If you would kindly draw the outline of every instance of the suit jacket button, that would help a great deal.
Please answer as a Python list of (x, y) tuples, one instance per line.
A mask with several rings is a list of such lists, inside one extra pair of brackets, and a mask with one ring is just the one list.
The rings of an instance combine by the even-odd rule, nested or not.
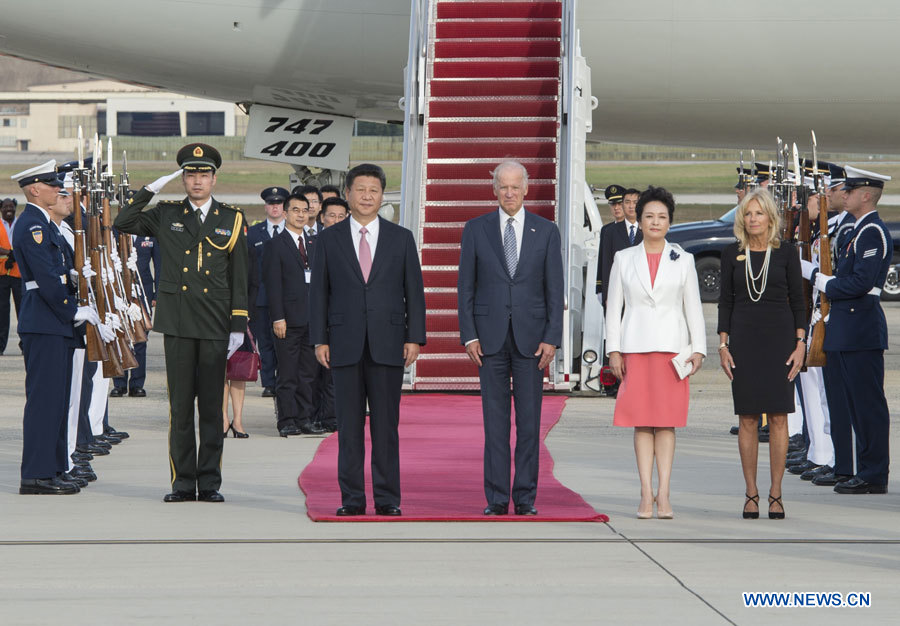
[(854, 308), (850, 308), (850, 312), (855, 312), (855, 309)]
[(186, 267), (184, 267), (183, 270), (184, 272), (188, 272), (188, 268)]
[(207, 257), (211, 257), (211, 252), (207, 252)]
[(63, 304), (67, 304), (68, 302), (67, 298), (66, 300), (65, 298), (63, 301)]
[(183, 287), (182, 285), (182, 290), (185, 291), (187, 291), (188, 288), (185, 284)]
[(190, 250), (186, 250), (185, 253), (187, 255), (189, 255), (191, 251)]
[(210, 273), (209, 269), (208, 271), (207, 269), (205, 272), (206, 275), (209, 275)]
[(206, 289), (205, 287), (203, 290), (203, 293), (207, 293), (208, 291), (207, 287)]

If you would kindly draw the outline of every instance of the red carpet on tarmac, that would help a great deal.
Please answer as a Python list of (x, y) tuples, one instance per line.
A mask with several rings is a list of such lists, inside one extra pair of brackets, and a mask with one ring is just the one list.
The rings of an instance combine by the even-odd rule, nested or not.
[(542, 409), (540, 469), (535, 507), (540, 513), (536, 516), (485, 516), (481, 513), (486, 505), (483, 487), (483, 447), (484, 443), (481, 400), (479, 396), (427, 394), (403, 395), (400, 411), (400, 458), (403, 517), (374, 516), (369, 453), (371, 443), (366, 430), (366, 472), (367, 516), (337, 517), (334, 512), (342, 505), (337, 480), (337, 435), (330, 436), (321, 443), (312, 461), (299, 476), (298, 483), (307, 497), (308, 516), (315, 521), (359, 522), (364, 521), (454, 521), (527, 522), (534, 521), (607, 522), (609, 517), (598, 513), (578, 494), (562, 485), (553, 475), (553, 460), (543, 440), (560, 418), (566, 398), (558, 396), (544, 396)]

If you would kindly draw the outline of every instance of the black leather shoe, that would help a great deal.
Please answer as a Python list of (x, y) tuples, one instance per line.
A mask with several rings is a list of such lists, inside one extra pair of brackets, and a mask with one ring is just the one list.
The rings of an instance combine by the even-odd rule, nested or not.
[(216, 490), (204, 490), (198, 492), (198, 500), (205, 502), (224, 502), (225, 500), (223, 496)]
[(739, 426), (732, 426), (729, 431), (731, 435), (738, 435), (739, 433)]
[(803, 438), (802, 434), (798, 434), (794, 435), (789, 438), (788, 453), (801, 450), (806, 448)]
[(120, 439), (126, 439), (130, 437), (129, 433), (122, 431), (118, 431), (111, 426), (105, 428), (104, 433), (108, 435), (116, 436)]
[(308, 422), (300, 424), (299, 428), (301, 433), (305, 435), (320, 435), (326, 432), (318, 423), (312, 422)]
[(401, 516), (402, 514), (401, 510), (399, 507), (392, 505), (386, 505), (382, 506), (376, 506), (375, 511), (376, 515), (385, 516)]
[(811, 461), (807, 460), (805, 463), (801, 464), (793, 465), (787, 468), (787, 471), (793, 474), (797, 475), (801, 475), (805, 472), (811, 470), (816, 469), (821, 466)]
[(124, 397), (128, 391), (124, 388), (114, 387), (109, 393), (109, 397), (115, 398)]
[(336, 512), (336, 516), (356, 516), (365, 515), (365, 507), (341, 506)]
[(89, 454), (93, 456), (101, 456), (110, 454), (109, 449), (98, 446), (93, 443), (89, 444), (85, 444), (80, 446), (76, 446), (76, 451)]
[(88, 482), (92, 482), (97, 480), (97, 476), (95, 472), (89, 467), (80, 466), (76, 465), (73, 469), (69, 471), (69, 474), (75, 477), (83, 479)]
[(72, 453), (71, 457), (73, 461), (77, 463), (80, 462), (88, 462), (93, 459), (93, 455), (88, 453), (80, 452), (76, 450), (76, 451)]
[(130, 389), (128, 395), (131, 397), (146, 397), (146, 392), (143, 388), (137, 387), (139, 388), (134, 388)]
[(278, 432), (281, 437), (297, 436), (303, 434), (303, 431), (299, 427), (292, 425), (279, 428)]
[(794, 457), (789, 459), (786, 459), (785, 464), (785, 468), (790, 468), (795, 466), (804, 465), (810, 461), (806, 457), (800, 458)]
[(874, 485), (863, 480), (857, 476), (854, 476), (848, 480), (835, 485), (834, 490), (836, 493), (847, 494), (887, 494), (887, 485)]
[(268, 398), (276, 396), (275, 395), (274, 389), (271, 387), (264, 387), (263, 392), (262, 390), (261, 397), (262, 397)]
[(790, 462), (805, 461), (808, 456), (808, 451), (804, 449), (793, 452), (787, 454), (786, 458), (786, 462)]
[(93, 471), (89, 461), (84, 461), (78, 460), (80, 461), (73, 461), (73, 463), (76, 467), (85, 469), (89, 471)]
[(531, 505), (515, 505), (515, 514), (522, 516), (533, 516), (538, 514), (537, 510)]
[(111, 436), (103, 434), (104, 435), (98, 435), (94, 437), (95, 441), (99, 441), (107, 443), (112, 446), (113, 445), (118, 445), (122, 440), (116, 437)]
[(486, 507), (483, 512), (485, 516), (504, 515), (508, 514), (508, 505), (492, 504)]
[(823, 473), (816, 476), (811, 480), (812, 484), (819, 486), (834, 486), (840, 483), (850, 480), (854, 476), (850, 475), (835, 474), (833, 470), (832, 471)]
[(196, 496), (193, 492), (179, 491), (177, 490), (165, 495), (163, 501), (168, 503), (171, 502), (181, 502), (194, 501), (196, 500)]
[(804, 472), (800, 475), (801, 480), (807, 481), (811, 481), (814, 477), (827, 472), (832, 472), (833, 470), (829, 465), (823, 465), (816, 468), (811, 469)]
[(80, 488), (84, 488), (88, 486), (88, 480), (82, 478), (76, 477), (71, 474), (67, 472), (65, 473), (61, 473), (57, 478), (61, 481), (72, 483), (76, 485)]
[(80, 490), (78, 486), (72, 483), (57, 480), (56, 478), (49, 478), (45, 479), (21, 479), (19, 493), (23, 495), (69, 495), (78, 493)]
[(768, 425), (763, 427), (758, 430), (758, 438), (759, 442), (764, 443), (768, 443), (770, 435)]
[(102, 440), (97, 437), (94, 437), (94, 441), (90, 444), (87, 445), (91, 446), (90, 445), (104, 449), (108, 450), (112, 448), (112, 444), (111, 444)]

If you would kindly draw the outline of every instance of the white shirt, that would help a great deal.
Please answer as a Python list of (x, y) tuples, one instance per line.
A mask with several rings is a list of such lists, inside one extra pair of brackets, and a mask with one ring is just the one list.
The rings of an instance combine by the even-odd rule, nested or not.
[(513, 216), (508, 215), (502, 208), (499, 208), (501, 244), (504, 241), (505, 231), (509, 218), (513, 217), (513, 226), (516, 242), (516, 253), (517, 261), (520, 256), (524, 231), (525, 212), (524, 207), (520, 207), (519, 211)]
[(317, 222), (312, 226), (307, 226), (309, 225), (304, 226), (304, 232), (309, 236), (315, 236), (320, 234), (322, 226)]
[(3, 223), (3, 225), (6, 230), (10, 243), (12, 242), (13, 230), (16, 222), (18, 218), (16, 216), (12, 222), (8, 224), (5, 220), (1, 220)]
[[(289, 234), (293, 240), (295, 247), (299, 249), (299, 243), (300, 235), (296, 234), (296, 233), (289, 229), (285, 229)], [(304, 251), (305, 249), (305, 240), (304, 242)]]
[(279, 222), (272, 222), (271, 220), (267, 219), (266, 229), (270, 237), (271, 238), (275, 236), (274, 229), (277, 225), (279, 233), (285, 230), (285, 221), (283, 220)]
[[(365, 226), (367, 230), (367, 241), (370, 248), (372, 259), (374, 262), (379, 230), (379, 218), (376, 217), (372, 222)], [(351, 235), (357, 259), (359, 259), (359, 246), (361, 238), (360, 229), (364, 226), (350, 216), (350, 225)]]
[(198, 208), (201, 212), (200, 223), (204, 222), (208, 212), (211, 207), (212, 201), (212, 196), (202, 205), (198, 206), (189, 200), (189, 203), (195, 212)]
[(629, 222), (627, 218), (625, 219), (626, 227), (626, 231), (629, 236), (631, 240), (635, 239), (638, 231), (637, 221), (633, 222)]
[(64, 221), (62, 221), (57, 225), (61, 233), (66, 240), (73, 252), (75, 247), (75, 237), (74, 232), (69, 224)]

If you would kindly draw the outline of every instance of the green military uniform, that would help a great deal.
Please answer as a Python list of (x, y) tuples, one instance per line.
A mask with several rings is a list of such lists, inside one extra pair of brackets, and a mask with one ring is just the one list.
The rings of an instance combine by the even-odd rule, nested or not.
[[(243, 213), (238, 209), (213, 200), (202, 223), (187, 198), (179, 202), (161, 202), (142, 212), (154, 195), (144, 187), (128, 201), (115, 220), (115, 227), (125, 233), (156, 237), (161, 253), (161, 271), (153, 330), (163, 333), (170, 405), (169, 448), (173, 491), (189, 493), (217, 491), (221, 485), (222, 425), (222, 407), (229, 332), (245, 332), (248, 318), (247, 303), (248, 254)], [(199, 412), (200, 445), (198, 454), (194, 434), (194, 400), (196, 396)]]

